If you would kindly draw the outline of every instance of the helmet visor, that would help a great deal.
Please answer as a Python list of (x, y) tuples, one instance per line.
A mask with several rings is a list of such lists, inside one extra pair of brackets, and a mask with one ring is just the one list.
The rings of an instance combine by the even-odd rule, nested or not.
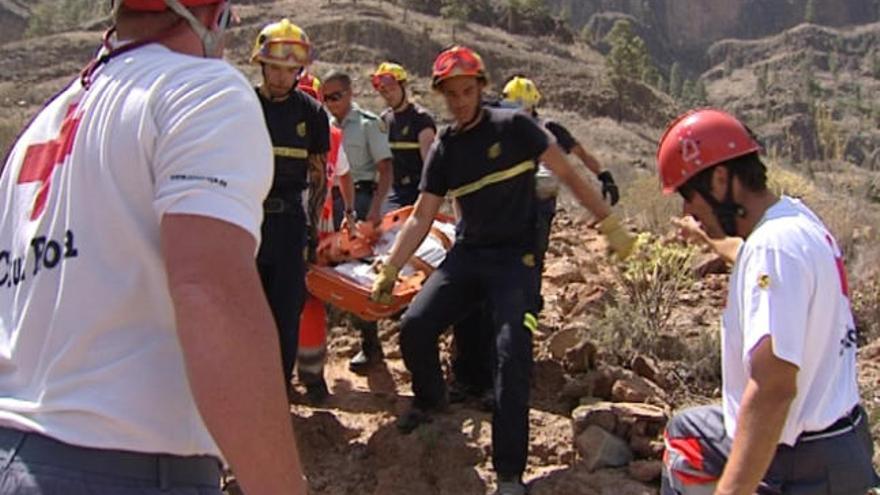
[(268, 41), (262, 45), (258, 55), (259, 59), (268, 63), (274, 63), (293, 64), (303, 66), (308, 65), (311, 61), (311, 50), (310, 45), (302, 42), (287, 40), (279, 40), (277, 41)]
[(372, 76), (371, 81), (374, 89), (379, 90), (383, 87), (391, 85), (397, 83), (397, 79), (391, 74), (387, 73), (377, 74)]
[(467, 50), (449, 50), (438, 56), (434, 63), (433, 72), (435, 78), (443, 79), (459, 75), (478, 75), (482, 70), (482, 63), (473, 53)]

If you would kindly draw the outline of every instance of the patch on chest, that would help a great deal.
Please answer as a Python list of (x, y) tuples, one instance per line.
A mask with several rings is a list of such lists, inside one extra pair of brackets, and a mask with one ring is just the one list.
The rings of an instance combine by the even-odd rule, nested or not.
[(770, 288), (771, 284), (771, 277), (767, 274), (762, 274), (758, 277), (758, 281), (757, 283), (759, 288), (766, 290)]
[(501, 155), (502, 151), (502, 147), (500, 142), (497, 142), (491, 146), (487, 151), (487, 155), (490, 160), (495, 160)]
[(409, 126), (405, 126), (401, 131), (401, 135), (403, 136), (407, 136), (408, 135), (410, 130)]
[(298, 136), (302, 138), (306, 137), (307, 131), (307, 126), (306, 122), (300, 122), (296, 127), (296, 131)]

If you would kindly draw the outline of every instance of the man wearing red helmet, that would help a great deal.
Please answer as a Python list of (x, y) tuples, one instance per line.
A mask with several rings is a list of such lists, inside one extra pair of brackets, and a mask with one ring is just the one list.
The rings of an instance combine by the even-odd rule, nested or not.
[(224, 30), (231, 16), (229, 3), (215, 0), (124, 0), (114, 11), (116, 37), (111, 30), (97, 59), (37, 115), (14, 146), (0, 175), (0, 463), (0, 493), (32, 495), (186, 493), (220, 494), (221, 462), (230, 464), (247, 493), (306, 493), (281, 379), (278, 342), (271, 314), (262, 293), (254, 259), (260, 236), (262, 204), (272, 177), (271, 145), (254, 91), (240, 73), (221, 60)]
[(625, 258), (632, 248), (633, 238), (618, 222), (600, 196), (574, 171), (556, 145), (530, 116), (514, 110), (483, 108), (481, 101), (488, 78), (481, 58), (468, 48), (456, 46), (442, 52), (433, 65), (433, 87), (442, 94), (456, 123), (440, 132), (427, 158), (413, 215), (407, 220), (373, 286), (373, 299), (387, 302), (400, 270), (424, 239), (447, 194), (458, 202), (460, 211), (455, 244), (404, 315), (401, 322), (400, 343), (405, 365), (412, 375), (413, 407), (398, 419), (397, 427), (405, 434), (431, 420), (431, 414), (444, 408), (448, 399), (438, 355), (438, 335), (486, 302), (492, 310), (497, 361), (494, 369), (493, 464), (498, 476), (498, 495), (520, 495), (527, 492), (521, 478), (527, 463), (529, 427), (529, 388), (532, 353), (531, 334), (537, 329), (534, 243), (536, 220), (535, 174), (538, 162), (545, 162), (572, 191), (577, 199), (600, 219), (600, 228), (617, 254)]
[(704, 109), (687, 113), (674, 121), (660, 141), (657, 160), (664, 193), (678, 192), (683, 198), (686, 218), (678, 222), (688, 236), (709, 245), (734, 264), (722, 327), (722, 405), (691, 408), (676, 415), (667, 426), (663, 495), (714, 493), (718, 495), (775, 494), (862, 494), (879, 481), (872, 466), (873, 447), (864, 410), (860, 407), (856, 370), (856, 337), (842, 255), (832, 234), (804, 203), (786, 196), (778, 197), (767, 189), (766, 169), (759, 157), (760, 145), (742, 123), (724, 111)]

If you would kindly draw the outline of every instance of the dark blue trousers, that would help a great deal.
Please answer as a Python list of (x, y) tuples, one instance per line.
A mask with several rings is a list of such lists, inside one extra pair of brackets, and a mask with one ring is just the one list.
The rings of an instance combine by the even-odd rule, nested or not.
[(470, 313), (480, 304), (489, 304), (491, 312), (495, 358), (493, 372), (495, 403), (492, 432), (493, 440), (493, 462), (496, 472), (503, 476), (517, 476), (524, 471), (527, 459), (529, 430), (529, 386), (532, 363), (532, 333), (529, 327), (535, 320), (534, 264), (524, 259), (527, 252), (521, 249), (495, 248), (476, 248), (457, 245), (451, 249), (443, 263), (431, 276), (402, 318), (400, 343), (405, 365), (412, 375), (416, 407), (428, 408), (438, 405), (444, 400), (446, 389), (438, 353), (438, 338), (443, 331)]
[(305, 277), (306, 268), (305, 257), (307, 238), (306, 218), (300, 202), (289, 201), (290, 209), (279, 213), (266, 213), (262, 227), (262, 241), (257, 258), (258, 268), (264, 290), (278, 329), (279, 335), (284, 376), (286, 385), (291, 381), (298, 349), (300, 315), (306, 298)]

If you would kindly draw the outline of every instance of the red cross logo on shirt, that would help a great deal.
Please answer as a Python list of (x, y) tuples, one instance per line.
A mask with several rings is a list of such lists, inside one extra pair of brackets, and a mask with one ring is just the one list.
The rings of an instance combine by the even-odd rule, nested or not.
[(17, 183), (22, 184), (37, 182), (39, 186), (30, 219), (35, 220), (41, 215), (45, 208), (50, 190), (51, 178), (55, 169), (60, 166), (71, 152), (76, 133), (82, 117), (73, 117), (77, 105), (72, 105), (68, 110), (57, 137), (47, 142), (32, 144), (27, 148)]

